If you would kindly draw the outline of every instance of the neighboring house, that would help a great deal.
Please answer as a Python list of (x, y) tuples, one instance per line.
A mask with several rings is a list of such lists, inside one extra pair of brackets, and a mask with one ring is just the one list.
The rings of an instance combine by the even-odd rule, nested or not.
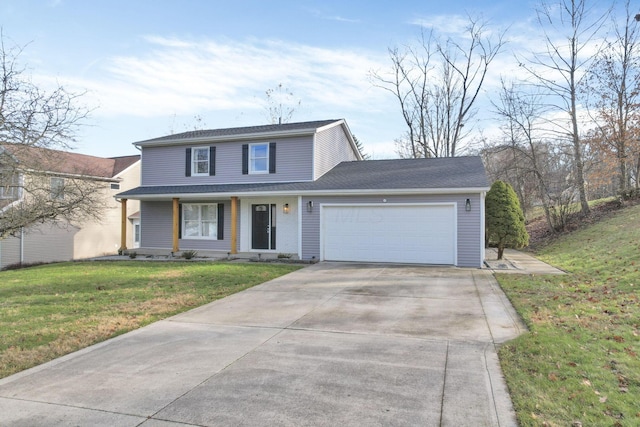
[(345, 120), (326, 120), (310, 122), (186, 132), (134, 143), (142, 151), (141, 186), (117, 195), (118, 200), (140, 200), (141, 224), (141, 252), (197, 250), (200, 254), (240, 253), (269, 256), (288, 254), (301, 259), (438, 264), (481, 268), (484, 257), (484, 196), (489, 187), (481, 159), (476, 157), (363, 161)]
[[(60, 220), (43, 224), (38, 223), (23, 229), (15, 236), (10, 236), (0, 240), (0, 268), (17, 263), (27, 263), (61, 261), (84, 258), (117, 253), (121, 243), (121, 206), (113, 197), (116, 193), (136, 187), (140, 184), (140, 155), (109, 158), (103, 158), (67, 152), (39, 148), (5, 145), (0, 147), (0, 176), (0, 197), (0, 214), (14, 204), (20, 203), (26, 196), (25, 185), (29, 185), (35, 173), (30, 165), (38, 163), (38, 179), (51, 188), (50, 197), (65, 197), (61, 190), (66, 180), (84, 179), (99, 183), (100, 198), (104, 201), (104, 207), (99, 220), (87, 220), (80, 223), (70, 223)], [(130, 225), (128, 233), (125, 237), (130, 247), (135, 246), (133, 233), (135, 224), (139, 215), (139, 203), (131, 203), (128, 207), (127, 214)], [(15, 162), (11, 166), (5, 162)]]

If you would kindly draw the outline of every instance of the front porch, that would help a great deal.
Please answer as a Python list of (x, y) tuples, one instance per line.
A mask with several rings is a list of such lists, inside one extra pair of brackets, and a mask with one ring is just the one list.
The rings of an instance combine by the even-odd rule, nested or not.
[(185, 251), (195, 251), (202, 257), (221, 259), (226, 258), (267, 258), (300, 259), (299, 222), (299, 208), (300, 198), (295, 196), (283, 197), (241, 197), (236, 196), (218, 197), (196, 197), (182, 198), (166, 197), (141, 200), (141, 211), (139, 223), (140, 241), (139, 247), (127, 249), (126, 242), (127, 228), (131, 223), (129, 218), (125, 215), (127, 200), (121, 198), (122, 213), (120, 254), (135, 252), (140, 256), (165, 256), (177, 258)]

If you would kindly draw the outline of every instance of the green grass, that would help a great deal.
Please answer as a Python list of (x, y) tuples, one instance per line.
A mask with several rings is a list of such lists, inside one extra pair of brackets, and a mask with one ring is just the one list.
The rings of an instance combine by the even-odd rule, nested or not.
[(613, 217), (564, 237), (541, 250), (539, 258), (570, 273), (564, 276), (497, 275), (499, 282), (531, 331), (504, 346), (499, 351), (501, 362), (521, 426), (570, 426), (578, 420), (585, 426), (639, 426), (640, 420), (640, 205), (622, 210)]
[(167, 317), (237, 292), (300, 268), (299, 266), (249, 263), (238, 264), (222, 263), (149, 262), (128, 261), (124, 262), (92, 262), (51, 264), (19, 270), (0, 272), (0, 378)]

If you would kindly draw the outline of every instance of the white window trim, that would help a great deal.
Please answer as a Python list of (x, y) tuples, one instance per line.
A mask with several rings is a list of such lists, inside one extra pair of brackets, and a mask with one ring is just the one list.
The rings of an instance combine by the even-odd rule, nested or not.
[[(268, 142), (264, 143), (255, 143), (249, 144), (248, 163), (248, 170), (249, 174), (269, 174), (270, 147)], [(254, 166), (252, 154), (252, 148), (259, 146), (266, 146), (266, 170), (255, 170), (253, 166)]]
[[(210, 147), (191, 147), (191, 176), (209, 176), (210, 164), (211, 161), (210, 156)], [(197, 160), (196, 151), (198, 150), (205, 150), (207, 157), (207, 162), (206, 160), (207, 165), (206, 172), (200, 173), (197, 172), (197, 168), (196, 166), (198, 162)], [(200, 161), (203, 162), (205, 161)]]
[[(218, 240), (217, 232), (218, 230), (218, 203), (182, 203), (182, 221), (181, 225), (182, 229), (182, 239), (191, 240)], [(200, 225), (198, 229), (199, 235), (197, 236), (189, 236), (185, 235), (186, 231), (186, 221), (185, 208), (187, 206), (213, 206), (213, 212), (215, 212), (215, 225), (213, 231), (214, 236), (204, 236), (200, 235), (201, 231), (202, 219), (201, 208), (198, 209), (198, 221)]]

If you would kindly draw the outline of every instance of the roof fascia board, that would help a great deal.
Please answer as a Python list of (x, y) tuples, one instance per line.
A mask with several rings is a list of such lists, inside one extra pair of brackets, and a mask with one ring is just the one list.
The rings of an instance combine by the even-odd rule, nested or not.
[(59, 172), (47, 171), (40, 171), (32, 169), (21, 169), (22, 172), (28, 175), (39, 175), (61, 177), (99, 181), (108, 182), (119, 182), (119, 179), (112, 177), (105, 177), (88, 175), (80, 174), (75, 174)]

